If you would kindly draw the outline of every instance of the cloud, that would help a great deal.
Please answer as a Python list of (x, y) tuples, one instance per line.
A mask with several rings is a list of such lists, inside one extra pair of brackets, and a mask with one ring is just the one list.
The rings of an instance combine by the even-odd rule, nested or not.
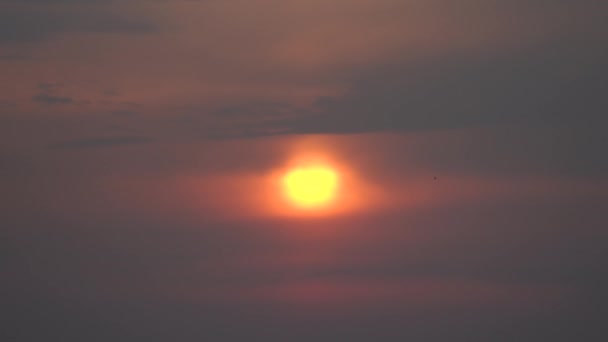
[(0, 109), (3, 109), (12, 108), (16, 107), (16, 103), (10, 102), (8, 102), (0, 101)]
[(113, 0), (0, 0), (0, 4), (13, 4), (20, 3), (18, 4), (39, 5), (53, 5), (76, 4), (94, 4), (114, 2)]
[(52, 83), (46, 82), (42, 82), (37, 85), (38, 89), (45, 91), (51, 91), (59, 87), (61, 87), (61, 84)]
[(122, 95), (121, 92), (118, 91), (114, 89), (110, 89), (102, 91), (102, 95), (109, 97), (117, 97)]
[(36, 102), (49, 105), (70, 104), (74, 103), (75, 102), (73, 98), (69, 97), (60, 96), (56, 96), (44, 93), (41, 93), (36, 95), (31, 99), (35, 102)]
[(94, 138), (75, 140), (58, 143), (50, 145), (51, 148), (68, 149), (93, 148), (109, 147), (125, 145), (142, 144), (150, 143), (154, 141), (152, 138), (140, 136), (121, 136), (115, 137)]
[(130, 110), (117, 110), (110, 113), (113, 116), (125, 118), (128, 117), (135, 117), (141, 114), (138, 113), (138, 112)]
[(529, 52), (511, 54), (489, 59), (480, 56), (466, 59), (447, 57), (442, 60), (425, 62), (414, 65), (399, 65), (376, 69), (357, 80), (345, 96), (318, 103), (321, 110), (319, 114), (298, 119), (291, 124), (295, 131), (310, 132), (331, 132), (344, 133), (387, 130), (400, 131), (453, 128), (502, 123), (531, 122), (556, 123), (562, 121), (572, 121), (600, 119), (608, 108), (608, 102), (602, 94), (601, 80), (608, 79), (608, 63), (594, 60), (591, 65), (578, 58), (572, 58), (565, 49), (550, 49), (539, 54), (530, 56)]
[(6, 54), (0, 55), (0, 61), (25, 61), (32, 60), (32, 57), (31, 57), (27, 55), (15, 53), (11, 53), (13, 54)]
[[(525, 48), (511, 48), (490, 53), (478, 51), (463, 55), (450, 52), (425, 59), (373, 64), (359, 70), (342, 95), (319, 97), (313, 107), (276, 111), (265, 112), (254, 106), (242, 106), (234, 109), (231, 115), (224, 116), (227, 122), (232, 121), (233, 132), (226, 134), (231, 136), (241, 128), (243, 136), (272, 135), (276, 132), (301, 134), (330, 133), (342, 134), (384, 131), (401, 132), (474, 127), (487, 125), (531, 123), (543, 125), (568, 125), (573, 123), (602, 122), (608, 107), (608, 101), (603, 90), (608, 74), (608, 49), (592, 36), (565, 35), (558, 41), (547, 39)], [(241, 124), (245, 117), (249, 120), (247, 127)]]
[(80, 103), (87, 103), (84, 101), (77, 101), (74, 97), (56, 94), (62, 89), (66, 87), (63, 83), (42, 82), (38, 83), (36, 87), (40, 92), (32, 97), (32, 101), (38, 103), (46, 105), (66, 105)]
[(157, 31), (158, 27), (145, 19), (117, 13), (108, 7), (106, 2), (96, 1), (30, 1), (26, 2), (6, 1), (0, 1), (0, 4), (6, 3), (0, 15), (0, 44), (44, 41), (58, 34), (70, 32), (101, 33), (121, 32), (134, 33), (148, 33)]

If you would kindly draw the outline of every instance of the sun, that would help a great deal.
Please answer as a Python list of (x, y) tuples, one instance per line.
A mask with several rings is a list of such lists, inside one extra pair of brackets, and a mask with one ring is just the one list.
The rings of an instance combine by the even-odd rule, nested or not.
[(299, 207), (310, 209), (317, 208), (325, 206), (334, 200), (337, 194), (338, 182), (338, 174), (333, 168), (325, 166), (312, 166), (310, 167), (300, 167), (289, 170), (283, 177), (283, 185), (285, 194), (290, 201)]

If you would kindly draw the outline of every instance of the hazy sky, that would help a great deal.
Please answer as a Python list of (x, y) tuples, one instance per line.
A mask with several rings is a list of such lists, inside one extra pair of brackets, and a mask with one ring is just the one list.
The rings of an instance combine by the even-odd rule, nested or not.
[[(4, 318), (0, 339), (8, 341), (333, 341), (606, 341), (606, 297), (608, 254), (608, 95), (608, 1), (585, 0), (0, 0), (0, 307)], [(337, 171), (341, 183), (336, 200), (319, 210), (298, 209), (284, 197), (280, 176), (309, 158), (317, 158)]]

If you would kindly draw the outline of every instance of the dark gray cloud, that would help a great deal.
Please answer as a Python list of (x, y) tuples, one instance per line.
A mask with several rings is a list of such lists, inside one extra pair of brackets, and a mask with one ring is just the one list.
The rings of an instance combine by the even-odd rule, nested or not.
[[(406, 54), (386, 57), (386, 61), (364, 65), (351, 72), (347, 80), (351, 84), (343, 96), (319, 98), (315, 108), (307, 110), (292, 109), (280, 112), (273, 109), (262, 111), (258, 105), (247, 105), (233, 108), (230, 116), (235, 117), (234, 132), (226, 133), (230, 137), (240, 130), (246, 136), (281, 133), (350, 133), (380, 131), (411, 131), (466, 127), (507, 123), (525, 123), (568, 124), (578, 122), (602, 122), (608, 109), (608, 101), (604, 89), (608, 81), (608, 49), (604, 42), (608, 26), (605, 15), (608, 11), (608, 5), (600, 1), (506, 1), (498, 0), (488, 1), (469, 0), (457, 3), (434, 1), (429, 3), (455, 12), (457, 29), (465, 31), (467, 37), (475, 33), (496, 30), (501, 32), (488, 35), (478, 46), (452, 47), (448, 41), (446, 51), (432, 51), (424, 57), (411, 58)], [(242, 127), (241, 123), (248, 118), (249, 127)]]
[(12, 54), (6, 54), (0, 55), (0, 61), (25, 61), (32, 60), (32, 57), (29, 56), (24, 54), (14, 53)]
[(31, 97), (34, 102), (50, 105), (61, 105), (72, 104), (75, 102), (73, 98), (65, 96), (57, 96), (45, 93), (41, 93)]
[[(595, 40), (592, 47), (585, 45), (539, 47), (531, 50), (514, 51), (500, 56), (445, 57), (412, 63), (381, 66), (361, 72), (344, 96), (319, 98), (312, 108), (285, 104), (264, 105), (252, 103), (228, 106), (212, 113), (219, 121), (215, 124), (201, 123), (193, 116), (187, 130), (197, 129), (203, 137), (213, 139), (247, 138), (288, 134), (345, 134), (389, 131), (398, 133), (499, 126), (510, 127), (521, 126), (526, 134), (522, 141), (536, 141), (528, 128), (538, 127), (540, 134), (561, 147), (558, 151), (599, 159), (600, 151), (608, 146), (604, 133), (607, 124), (608, 100), (604, 93), (608, 78), (608, 50)], [(513, 140), (516, 146), (523, 145)]]
[(151, 143), (155, 140), (149, 137), (137, 136), (121, 136), (117, 137), (91, 138), (85, 139), (75, 140), (58, 143), (49, 146), (53, 148), (64, 149), (96, 148), (118, 146), (123, 145), (127, 145)]
[(0, 109), (5, 109), (12, 108), (16, 107), (16, 103), (8, 102), (0, 102)]
[[(157, 31), (157, 26), (143, 18), (138, 18), (116, 13), (105, 6), (106, 2), (96, 1), (34, 1), (25, 3), (10, 1), (0, 2), (6, 4), (0, 14), (0, 43), (11, 43), (32, 42), (44, 40), (58, 34), (69, 32), (81, 32), (98, 33), (111, 32), (148, 33)], [(57, 7), (53, 4), (63, 4), (68, 6)], [(83, 4), (91, 6), (80, 6)]]
[(81, 103), (86, 103), (86, 101), (78, 101), (74, 98), (70, 96), (60, 94), (65, 85), (61, 83), (42, 82), (37, 84), (37, 88), (39, 93), (33, 96), (32, 99), (33, 102), (46, 105), (67, 105)]
[(115, 2), (115, 0), (0, 0), (0, 4), (16, 4), (39, 5), (52, 5), (73, 4), (95, 4)]
[(390, 130), (395, 131), (453, 128), (502, 123), (531, 122), (553, 124), (561, 122), (599, 121), (604, 119), (608, 104), (603, 89), (608, 80), (608, 50), (599, 45), (593, 47), (576, 45), (569, 47), (544, 47), (539, 50), (518, 51), (500, 56), (477, 56), (472, 58), (452, 56), (409, 64), (387, 66), (365, 73), (355, 81), (351, 90), (346, 96), (332, 99), (319, 99), (317, 113), (286, 120), (286, 125), (296, 132), (309, 133), (321, 132), (344, 133)]

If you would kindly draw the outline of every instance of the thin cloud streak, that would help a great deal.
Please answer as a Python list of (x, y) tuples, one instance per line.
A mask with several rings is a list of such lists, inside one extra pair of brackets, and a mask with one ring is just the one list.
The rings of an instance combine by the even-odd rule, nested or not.
[(118, 137), (91, 138), (85, 139), (75, 140), (58, 143), (50, 145), (51, 148), (58, 149), (71, 149), (94, 148), (98, 148), (118, 146), (125, 145), (146, 144), (154, 142), (154, 139), (148, 137), (136, 136), (122, 136)]

